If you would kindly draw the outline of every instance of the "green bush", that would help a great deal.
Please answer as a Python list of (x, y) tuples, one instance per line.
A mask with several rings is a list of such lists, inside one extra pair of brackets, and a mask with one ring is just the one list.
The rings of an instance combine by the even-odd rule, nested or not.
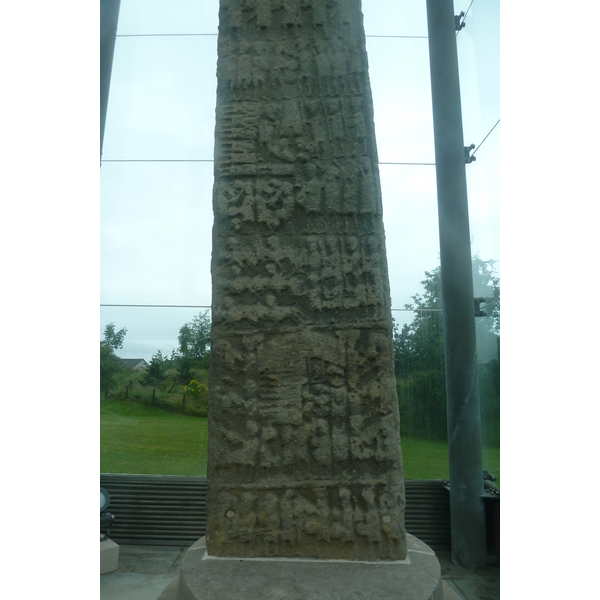
[[(185, 386), (179, 382), (177, 366), (164, 369), (162, 379), (157, 382), (148, 376), (148, 371), (140, 371), (129, 369), (123, 369), (116, 374), (111, 384), (111, 398), (116, 400), (130, 402), (149, 407), (153, 405), (152, 398), (154, 389), (154, 407), (173, 413), (184, 413), (183, 404), (183, 397)], [(198, 398), (186, 396), (185, 414), (191, 416), (207, 416), (208, 370), (194, 367), (190, 371), (193, 379), (199, 383), (205, 391), (200, 393)], [(132, 385), (131, 389), (127, 390), (130, 380)], [(101, 393), (101, 401), (103, 398), (103, 393)]]
[(193, 378), (188, 385), (184, 387), (184, 392), (186, 396), (186, 403), (188, 398), (192, 401), (194, 406), (198, 412), (200, 416), (207, 416), (208, 412), (207, 398), (208, 392), (208, 386), (199, 382)]

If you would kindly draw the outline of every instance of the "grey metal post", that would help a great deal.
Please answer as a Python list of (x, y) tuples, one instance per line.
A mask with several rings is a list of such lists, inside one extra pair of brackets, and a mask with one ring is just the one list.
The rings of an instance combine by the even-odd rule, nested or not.
[(104, 133), (111, 76), (112, 66), (120, 4), (120, 0), (101, 0), (100, 5), (100, 135), (101, 139), (100, 154), (100, 158), (102, 155), (103, 139)]
[(455, 563), (470, 569), (486, 567), (485, 514), (482, 496), (484, 492), (483, 479), (480, 410), (477, 367), (473, 287), (464, 149), (453, 0), (427, 0), (427, 12), (434, 132), (440, 247), (442, 299), (444, 326), (445, 365), (450, 484), (452, 558)]

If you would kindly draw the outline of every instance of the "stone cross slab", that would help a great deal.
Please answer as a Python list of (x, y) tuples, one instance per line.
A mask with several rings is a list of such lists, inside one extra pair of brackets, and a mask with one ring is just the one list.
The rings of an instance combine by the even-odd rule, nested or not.
[(209, 412), (207, 553), (224, 557), (304, 557), (374, 561), (405, 559), (404, 496), (398, 406), (394, 372), (391, 311), (373, 111), (360, 0), (221, 0), (218, 47), (212, 276), (213, 296)]

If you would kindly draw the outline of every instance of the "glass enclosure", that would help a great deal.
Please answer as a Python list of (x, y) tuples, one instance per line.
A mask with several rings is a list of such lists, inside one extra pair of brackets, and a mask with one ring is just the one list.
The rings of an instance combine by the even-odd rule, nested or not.
[[(205, 475), (206, 455), (206, 404), (209, 346), (203, 328), (210, 318), (213, 155), (215, 121), (218, 0), (121, 0), (101, 167), (101, 286), (100, 337), (113, 343), (113, 352), (101, 352), (101, 472)], [(362, 0), (381, 178), (391, 296), (396, 329), (394, 341), (405, 475), (406, 479), (446, 479), (448, 474), (444, 379), (443, 330), (439, 292), (439, 249), (433, 131), (425, 0)], [(476, 317), (484, 468), (499, 477), (499, 345), (500, 269), (499, 236), (499, 0), (455, 0), (455, 12), (466, 25), (457, 32), (464, 138), (476, 160), (466, 165), (475, 292), (485, 316)], [(114, 359), (130, 359), (125, 368)]]

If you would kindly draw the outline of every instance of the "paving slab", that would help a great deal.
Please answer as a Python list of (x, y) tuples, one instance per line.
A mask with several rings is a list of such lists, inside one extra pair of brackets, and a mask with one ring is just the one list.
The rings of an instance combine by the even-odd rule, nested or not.
[(461, 593), (460, 595), (455, 591), (454, 587), (451, 582), (443, 581), (443, 586), (444, 600), (465, 600), (463, 595)]
[(469, 570), (454, 564), (452, 561), (450, 552), (436, 552), (442, 571), (442, 578), (449, 588), (459, 600), (498, 600), (500, 597), (500, 569), (499, 565), (489, 565), (486, 569), (476, 570)]
[(500, 600), (500, 585), (491, 581), (487, 581), (479, 579), (470, 579), (454, 579), (453, 582), (467, 600), (473, 599), (482, 600)]
[(177, 578), (177, 573), (161, 574), (126, 573), (115, 571), (101, 576), (100, 581), (100, 600), (156, 600), (173, 579)]
[(121, 545), (117, 570), (100, 576), (100, 600), (156, 600), (160, 594), (172, 580), (178, 577), (182, 557), (188, 547), (130, 545)]
[(182, 558), (187, 548), (183, 547), (155, 546), (129, 546), (125, 545), (120, 547), (121, 551), (119, 561), (119, 571), (124, 572), (131, 572), (151, 574), (162, 574), (177, 573), (180, 566)]

